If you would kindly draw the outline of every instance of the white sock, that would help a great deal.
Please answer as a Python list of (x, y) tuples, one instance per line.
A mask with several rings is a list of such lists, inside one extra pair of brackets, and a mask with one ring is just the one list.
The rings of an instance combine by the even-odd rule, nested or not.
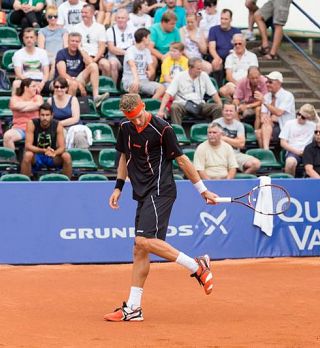
[(141, 300), (143, 292), (143, 288), (131, 286), (129, 298), (127, 302), (127, 307), (132, 308), (130, 309), (135, 309), (139, 307), (141, 307)]
[(196, 272), (197, 271), (199, 266), (197, 262), (192, 258), (181, 252), (180, 252), (176, 260), (176, 264), (177, 263), (190, 270), (192, 274)]

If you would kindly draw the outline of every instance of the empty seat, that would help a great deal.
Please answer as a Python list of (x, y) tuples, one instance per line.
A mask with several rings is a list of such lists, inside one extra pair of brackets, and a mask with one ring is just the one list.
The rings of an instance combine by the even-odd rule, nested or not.
[(235, 178), (236, 179), (257, 179), (257, 176), (253, 174), (243, 173), (236, 173)]
[(144, 98), (143, 101), (145, 104), (145, 109), (149, 112), (155, 115), (158, 113), (161, 103), (159, 100), (150, 98)]
[[(103, 76), (99, 76), (99, 94), (103, 94), (103, 93), (107, 92), (110, 94), (117, 95), (121, 94), (120, 93), (111, 77)], [(90, 92), (92, 93), (92, 84), (88, 85), (86, 89)]]
[(39, 181), (67, 181), (71, 180), (66, 175), (57, 173), (49, 173), (51, 174), (46, 174), (42, 175), (39, 179)]
[(208, 123), (198, 123), (200, 124), (195, 124), (191, 126), (190, 133), (190, 139), (192, 143), (201, 143), (208, 139), (207, 138)]
[(112, 129), (109, 125), (100, 123), (88, 123), (87, 125), (90, 129), (92, 131), (93, 137), (93, 145), (103, 144), (104, 143), (115, 144), (116, 140)]
[(246, 144), (249, 145), (256, 145), (257, 141), (256, 135), (254, 129), (250, 124), (246, 123), (243, 122), (243, 123), (245, 130), (245, 134)]
[(2, 171), (6, 171), (17, 170), (18, 166), (18, 162), (16, 156), (15, 151), (11, 149), (4, 147), (0, 147), (0, 170)]
[(95, 104), (93, 100), (89, 98), (88, 100), (89, 104), (89, 109), (90, 109), (88, 113), (81, 113), (80, 116), (81, 120), (85, 120), (89, 121), (94, 120), (99, 120), (100, 118), (100, 116), (97, 111), (96, 108)]
[(268, 175), (270, 178), (277, 179), (283, 179), (294, 178), (291, 174), (282, 172), (278, 172), (280, 173), (271, 173)]
[(271, 150), (267, 150), (259, 148), (257, 149), (250, 149), (246, 151), (246, 154), (253, 156), (259, 159), (261, 163), (261, 169), (280, 169), (282, 168), (281, 164), (277, 161), (274, 154)]
[(19, 39), (17, 31), (13, 28), (9, 27), (0, 27), (0, 46), (2, 49), (5, 48), (19, 48), (21, 47), (21, 43)]
[(93, 157), (90, 151), (86, 149), (69, 149), (68, 152), (70, 153), (72, 160), (72, 168), (77, 169), (89, 169), (96, 170), (97, 166), (94, 161)]
[(12, 116), (12, 112), (9, 108), (10, 98), (12, 97), (8, 96), (0, 96), (0, 119), (3, 118), (11, 118)]
[(101, 150), (99, 153), (99, 166), (105, 170), (112, 171), (113, 171), (116, 169), (116, 165), (117, 151), (113, 148), (108, 148)]
[(119, 108), (120, 100), (120, 98), (110, 98), (108, 99), (103, 101), (101, 105), (101, 115), (108, 120), (113, 120), (117, 119), (119, 120), (123, 118), (124, 118), (124, 114), (122, 112)]
[(21, 182), (19, 181), (28, 182), (32, 180), (27, 176), (22, 174), (21, 174), (5, 174), (0, 177), (0, 181), (7, 182)]
[(101, 174), (83, 174), (79, 177), (79, 181), (107, 181), (108, 179), (105, 175)]
[(178, 142), (181, 144), (190, 144), (190, 139), (187, 138), (185, 131), (183, 127), (183, 126), (176, 124), (171, 124), (172, 127), (177, 137)]
[(11, 50), (6, 50), (3, 55), (2, 58), (1, 66), (7, 71), (10, 72), (12, 72), (14, 69), (12, 61), (12, 58), (14, 54), (17, 50), (13, 49), (9, 49)]

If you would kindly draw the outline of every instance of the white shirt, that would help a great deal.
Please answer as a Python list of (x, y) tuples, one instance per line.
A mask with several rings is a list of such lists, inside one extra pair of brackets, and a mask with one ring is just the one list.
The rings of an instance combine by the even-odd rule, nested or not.
[(285, 126), (280, 133), (279, 138), (286, 140), (290, 145), (297, 149), (302, 151), (308, 144), (312, 142), (314, 133), (316, 126), (315, 122), (307, 120), (304, 124), (300, 124), (297, 119), (293, 119), (286, 122)]
[(70, 32), (75, 30), (72, 30), (75, 25), (81, 22), (82, 19), (81, 14), (82, 7), (84, 6), (85, 2), (79, 1), (77, 5), (72, 5), (67, 1), (61, 4), (58, 8), (58, 17), (57, 24), (62, 26)]
[(48, 56), (46, 50), (36, 47), (35, 46), (33, 54), (28, 53), (25, 48), (23, 48), (15, 52), (12, 58), (13, 66), (21, 68), (22, 76), (23, 74), (26, 78), (30, 78), (36, 80), (43, 80), (43, 67), (49, 66), (49, 61)]
[(81, 45), (86, 53), (93, 57), (97, 56), (98, 50), (99, 42), (106, 42), (106, 40), (105, 29), (103, 25), (96, 22), (92, 22), (94, 23), (89, 27), (87, 26), (82, 22), (81, 22), (74, 26), (72, 31), (80, 33), (82, 37)]
[(134, 61), (136, 66), (139, 79), (149, 80), (146, 74), (146, 72), (148, 65), (152, 63), (152, 59), (151, 54), (149, 49), (147, 48), (140, 50), (135, 45), (129, 48), (128, 48), (126, 52), (124, 57), (123, 72), (123, 80), (129, 80), (130, 82), (133, 80), (133, 76), (132, 71), (128, 63), (129, 60)]
[[(134, 45), (135, 41), (134, 40), (134, 33), (136, 29), (135, 28), (132, 24), (128, 23), (124, 31), (120, 30), (116, 24), (112, 27), (108, 28), (106, 34), (106, 38), (107, 42), (110, 42), (115, 43), (114, 41), (116, 40), (116, 42), (115, 46), (121, 49), (125, 50)], [(108, 54), (108, 58), (114, 57), (116, 56), (109, 51)], [(114, 27), (114, 32), (113, 30)]]
[[(280, 109), (284, 111), (283, 115), (277, 118), (278, 120), (279, 126), (281, 130), (283, 129), (284, 125), (288, 120), (295, 119), (296, 115), (295, 108), (295, 101), (294, 97), (292, 93), (282, 88), (280, 88), (280, 89), (275, 95), (276, 98), (275, 103), (275, 107)], [(272, 100), (272, 96), (271, 92), (268, 92), (264, 97), (264, 102), (267, 104), (271, 104)], [(270, 115), (270, 111), (264, 106), (266, 105), (262, 105), (261, 113), (265, 113)]]
[(141, 16), (131, 13), (129, 15), (130, 23), (134, 26), (136, 30), (140, 28), (147, 28), (147, 29), (152, 25), (153, 21), (151, 16), (147, 14), (144, 14)]
[[(200, 76), (193, 80), (190, 76), (188, 69), (187, 71), (183, 71), (175, 75), (166, 92), (171, 96), (175, 97), (174, 102), (185, 104), (187, 100), (191, 100), (197, 103), (204, 103), (203, 99), (205, 94), (212, 96), (217, 93), (217, 91), (209, 77), (207, 73), (201, 72)], [(182, 95), (185, 99), (182, 98), (178, 95)]]
[(220, 25), (220, 20), (221, 14), (219, 10), (215, 15), (210, 15), (205, 12), (205, 10), (203, 10), (200, 12), (202, 18), (199, 23), (199, 28), (204, 34), (206, 39), (208, 39), (208, 36), (210, 28), (217, 25)]
[(238, 81), (243, 78), (247, 77), (248, 68), (251, 66), (255, 66), (257, 67), (259, 66), (258, 61), (256, 54), (255, 54), (251, 52), (246, 49), (243, 55), (239, 57), (234, 51), (227, 56), (225, 64), (225, 69), (231, 69), (232, 71), (232, 75), (235, 80)]

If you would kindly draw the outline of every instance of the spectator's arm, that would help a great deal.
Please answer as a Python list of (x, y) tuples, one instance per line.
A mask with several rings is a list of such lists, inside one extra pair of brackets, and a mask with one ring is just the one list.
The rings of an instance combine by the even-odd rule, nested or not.
[(22, 73), (22, 67), (18, 66), (15, 66), (14, 69), (16, 79), (18, 79), (22, 80), (26, 78)]
[(83, 50), (84, 49), (79, 48), (79, 51), (83, 59), (85, 66), (89, 65), (89, 64), (94, 62), (93, 58), (91, 56), (90, 57), (88, 53)]
[(303, 151), (299, 150), (294, 147), (290, 145), (286, 139), (281, 138), (280, 141), (280, 143), (281, 147), (287, 151), (291, 152), (299, 156), (301, 156), (303, 155)]
[(93, 61), (97, 63), (100, 59), (104, 57), (105, 50), (106, 46), (106, 43), (103, 41), (99, 41), (98, 46), (98, 50), (97, 54), (94, 58)]
[(213, 101), (217, 104), (222, 106), (222, 102), (218, 92), (212, 95), (212, 97)]
[(123, 55), (125, 54), (125, 50), (122, 49), (115, 46), (113, 41), (108, 41), (108, 48), (109, 52), (115, 55)]
[(233, 78), (233, 73), (232, 69), (227, 68), (226, 71), (226, 79), (228, 82), (232, 82), (232, 83), (236, 84), (237, 81)]
[(29, 120), (27, 124), (26, 131), (25, 145), (25, 149), (26, 151), (30, 151), (34, 153), (40, 153), (44, 154), (46, 151), (46, 149), (40, 148), (36, 146), (33, 145), (34, 137), (34, 131), (35, 129), (34, 124), (32, 120)]
[(73, 78), (67, 73), (66, 66), (66, 62), (61, 60), (62, 61), (60, 61), (56, 64), (57, 72), (58, 70), (58, 75), (68, 80), (72, 80)]
[(214, 41), (210, 41), (209, 44), (209, 51), (210, 55), (214, 58), (212, 59), (220, 60), (222, 63), (222, 60), (220, 56), (218, 54), (216, 50), (216, 42)]
[(171, 97), (172, 96), (167, 93), (165, 93), (162, 99), (161, 103), (157, 116), (161, 117), (162, 118), (163, 118), (165, 114), (165, 110), (166, 106), (169, 101)]
[(55, 151), (54, 152), (54, 156), (58, 156), (62, 155), (62, 154), (65, 150), (65, 145), (64, 134), (63, 127), (59, 121), (57, 128), (57, 138), (56, 142), (57, 147)]
[(33, 6), (31, 7), (33, 11), (37, 12), (41, 12), (42, 11), (44, 7), (44, 3), (40, 2), (39, 2), (35, 5), (37, 6)]
[(17, 100), (17, 98), (18, 97), (14, 96), (10, 99), (10, 109), (14, 111), (16, 111), (25, 112), (38, 110), (40, 106), (43, 102), (43, 100), (42, 96), (38, 95), (36, 99), (37, 100), (25, 101)]
[(228, 170), (228, 174), (226, 179), (234, 179), (236, 174), (237, 170), (236, 168), (231, 168)]
[(206, 180), (210, 180), (210, 178), (207, 174), (205, 170), (198, 170), (198, 173), (201, 179)]
[[(80, 118), (80, 108), (78, 100), (76, 97), (72, 97), (71, 106), (71, 110), (72, 114), (71, 117), (61, 121), (60, 122), (63, 127), (71, 126), (76, 124), (79, 122)], [(50, 100), (50, 104), (52, 103)]]
[(320, 178), (320, 176), (314, 169), (312, 164), (306, 164), (305, 167), (305, 171), (307, 175), (311, 178)]
[(22, 5), (20, 1), (19, 0), (15, 0), (13, 4), (13, 8), (15, 11), (22, 10)]
[(39, 48), (45, 49), (45, 37), (41, 32), (40, 34), (39, 32), (38, 37), (37, 43)]
[(155, 48), (155, 44), (151, 41), (149, 47), (151, 54), (160, 60), (161, 60), (162, 62), (165, 57), (165, 55), (161, 54), (160, 51), (159, 51)]
[(66, 48), (68, 47), (68, 32), (65, 32), (63, 35), (63, 47)]
[(241, 149), (245, 147), (245, 136), (243, 135), (239, 135), (235, 138), (231, 138), (227, 136), (223, 135), (222, 134), (221, 139), (230, 145), (234, 148), (236, 148)]

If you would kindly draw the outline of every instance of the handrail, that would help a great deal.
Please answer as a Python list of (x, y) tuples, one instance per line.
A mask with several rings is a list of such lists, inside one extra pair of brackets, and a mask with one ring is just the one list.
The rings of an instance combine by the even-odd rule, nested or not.
[(304, 10), (294, 1), (292, 1), (292, 4), (297, 7), (298, 10), (300, 10), (300, 12), (306, 16), (312, 23), (320, 29), (320, 26), (316, 20), (315, 20)]

